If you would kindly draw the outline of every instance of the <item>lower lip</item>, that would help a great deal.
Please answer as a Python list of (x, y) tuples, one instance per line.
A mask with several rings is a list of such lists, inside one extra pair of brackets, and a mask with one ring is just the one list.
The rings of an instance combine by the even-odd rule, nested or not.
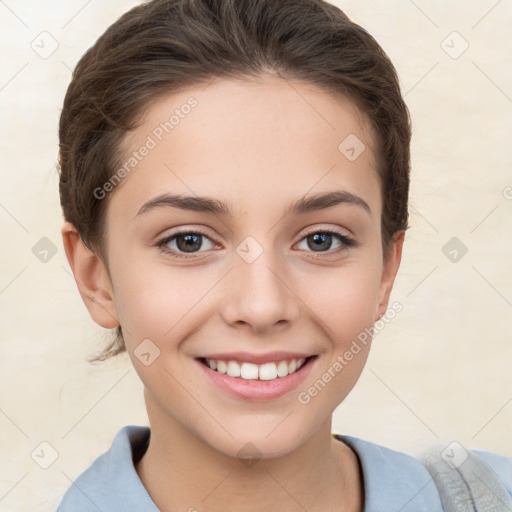
[(233, 377), (218, 372), (211, 369), (200, 361), (196, 359), (197, 363), (209, 379), (216, 385), (224, 391), (233, 396), (248, 400), (269, 400), (278, 398), (298, 387), (305, 379), (310, 372), (313, 365), (318, 357), (310, 357), (300, 369), (285, 377), (278, 377), (272, 380), (247, 380), (240, 377)]

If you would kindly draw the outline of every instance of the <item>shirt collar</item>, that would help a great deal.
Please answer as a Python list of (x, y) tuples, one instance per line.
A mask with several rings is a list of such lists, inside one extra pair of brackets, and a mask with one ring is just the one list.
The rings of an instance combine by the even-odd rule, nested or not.
[(435, 484), (428, 471), (421, 462), (411, 456), (355, 437), (333, 434), (333, 437), (347, 444), (357, 455), (363, 475), (364, 495), (365, 499), (364, 512), (381, 512), (385, 503), (385, 510), (405, 512), (443, 512), (441, 501)]
[(160, 512), (149, 496), (136, 471), (134, 461), (146, 450), (150, 435), (149, 427), (129, 425), (120, 429), (115, 436), (110, 448), (96, 459), (73, 483), (64, 496), (57, 512)]
[[(142, 426), (128, 425), (119, 430), (114, 439), (110, 448), (96, 459), (90, 467), (80, 475), (65, 495), (57, 512), (90, 512), (92, 504), (98, 512), (159, 512), (136, 472), (135, 464), (146, 451), (150, 437), (150, 427)], [(333, 437), (347, 444), (357, 455), (363, 476), (364, 494), (365, 499), (364, 512), (381, 512), (385, 504), (385, 510), (405, 512), (439, 512), (443, 511), (436, 487), (426, 468), (417, 460), (410, 456), (355, 437), (333, 434)]]

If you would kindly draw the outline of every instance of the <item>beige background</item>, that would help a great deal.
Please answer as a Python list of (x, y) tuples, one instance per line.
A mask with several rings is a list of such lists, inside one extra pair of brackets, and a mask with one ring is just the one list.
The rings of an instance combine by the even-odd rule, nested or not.
[[(497, 0), (465, 1), (352, 0), (335, 2), (377, 38), (397, 66), (412, 117), (414, 133), (410, 231), (392, 301), (400, 301), (405, 309), (376, 337), (370, 358), (357, 386), (335, 413), (333, 431), (353, 435), (413, 454), (420, 446), (457, 440), (469, 446), (512, 456), (512, 384), (510, 376), (512, 333), (512, 187), (512, 136), (511, 3)], [(108, 447), (118, 429), (127, 424), (147, 424), (141, 385), (126, 355), (102, 364), (90, 365), (84, 359), (103, 344), (106, 333), (92, 322), (79, 296), (64, 254), (60, 237), (61, 218), (56, 169), (58, 115), (75, 62), (111, 22), (138, 1), (28, 1), (8, 0), (0, 3), (0, 33), (3, 61), (0, 69), (1, 163), (0, 211), (2, 248), (0, 259), (1, 356), (0, 361), (0, 438), (3, 464), (0, 470), (0, 511), (54, 510), (70, 483)], [(58, 457), (48, 469), (42, 469), (30, 455), (45, 440), (58, 452)], [(455, 264), (441, 250), (452, 237), (458, 237), (469, 251)], [(31, 249), (44, 236), (57, 247), (57, 253), (45, 263), (36, 258)], [(41, 58), (30, 45), (42, 52), (42, 36), (47, 51), (58, 43), (55, 53)], [(52, 450), (43, 444), (46, 458)]]

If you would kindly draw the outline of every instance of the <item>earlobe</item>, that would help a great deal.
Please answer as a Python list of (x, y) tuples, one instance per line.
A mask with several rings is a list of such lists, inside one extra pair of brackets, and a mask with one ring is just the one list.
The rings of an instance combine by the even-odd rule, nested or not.
[(66, 221), (61, 230), (66, 256), (73, 273), (80, 294), (91, 316), (96, 323), (105, 328), (114, 328), (119, 326), (119, 322), (109, 275), (104, 263), (100, 258), (85, 246), (73, 224)]
[(388, 257), (384, 265), (379, 292), (379, 303), (376, 316), (375, 321), (379, 320), (385, 313), (387, 309), (391, 292), (393, 287), (394, 281), (400, 265), (402, 253), (403, 244), (405, 236), (405, 231), (403, 230), (397, 232), (393, 237)]

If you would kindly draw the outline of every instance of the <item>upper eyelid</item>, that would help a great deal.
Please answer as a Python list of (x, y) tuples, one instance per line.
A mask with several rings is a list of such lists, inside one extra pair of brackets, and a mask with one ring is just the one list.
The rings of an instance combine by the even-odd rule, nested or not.
[[(359, 243), (354, 237), (343, 233), (341, 228), (327, 228), (312, 228), (301, 235), (299, 240), (295, 243), (299, 243), (309, 236), (316, 233), (323, 233), (327, 232), (340, 239), (347, 238), (347, 243), (341, 241), (347, 245), (357, 246)], [(156, 245), (161, 246), (173, 240), (178, 236), (188, 234), (194, 234), (208, 238), (213, 245), (218, 245), (214, 237), (212, 237), (202, 229), (194, 228), (185, 228), (164, 236), (157, 241)], [(199, 251), (190, 254), (197, 254), (203, 252), (208, 252), (206, 251)], [(326, 254), (333, 251), (325, 251)]]
[[(185, 228), (184, 229), (178, 228), (178, 230), (170, 234), (162, 236), (159, 240), (160, 241), (168, 239), (171, 239), (176, 236), (184, 234), (198, 234), (204, 236), (208, 238), (213, 242), (215, 241), (216, 237), (210, 235), (205, 228), (195, 228)], [(315, 233), (322, 232), (338, 232), (341, 236), (345, 236), (347, 238), (353, 239), (353, 235), (350, 233), (346, 233), (342, 232), (347, 228), (331, 227), (321, 227), (319, 228), (314, 228), (308, 229), (300, 235), (299, 241), (308, 236)]]

